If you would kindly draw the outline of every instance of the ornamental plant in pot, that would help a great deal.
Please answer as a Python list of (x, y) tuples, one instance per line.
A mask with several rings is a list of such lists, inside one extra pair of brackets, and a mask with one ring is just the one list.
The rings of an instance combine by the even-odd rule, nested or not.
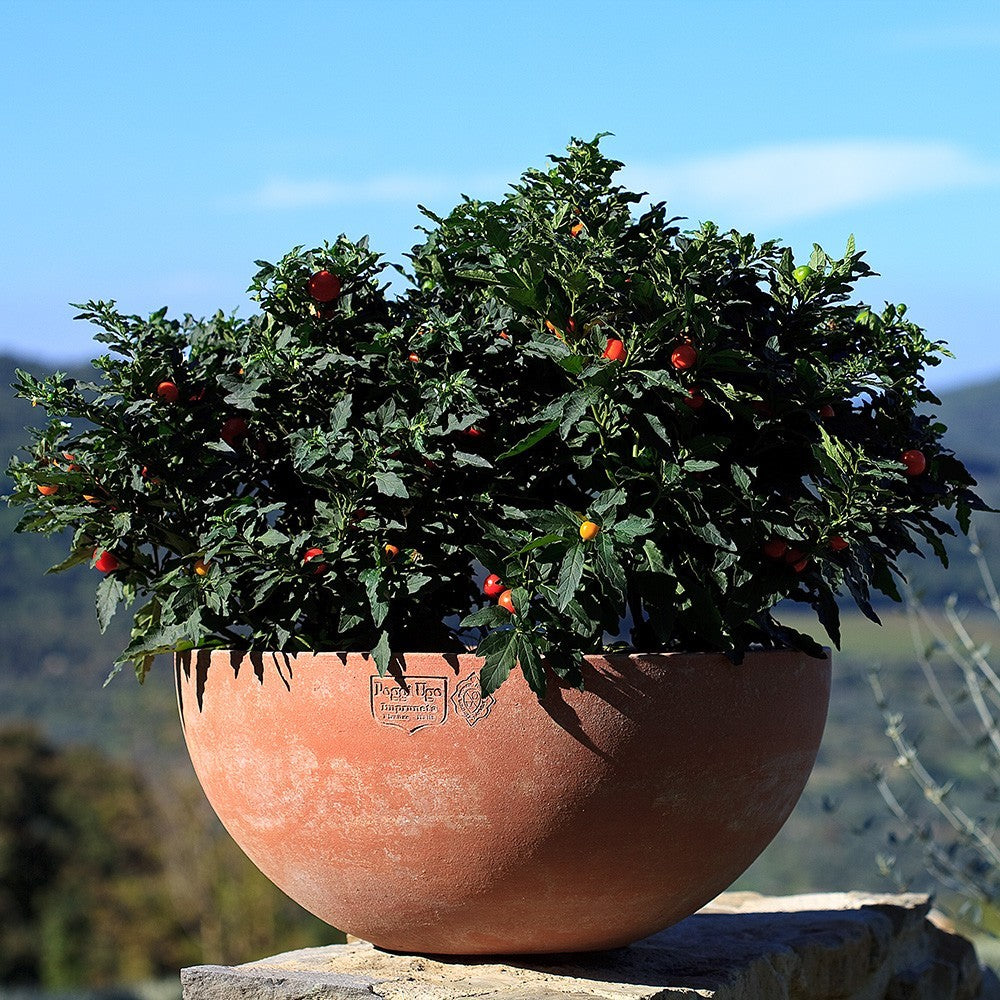
[(924, 542), (943, 560), (941, 509), (954, 511), (963, 531), (979, 502), (968, 472), (943, 444), (922, 372), (945, 352), (891, 304), (880, 311), (852, 298), (855, 282), (871, 272), (852, 243), (838, 260), (818, 249), (801, 265), (786, 246), (706, 225), (685, 232), (659, 203), (633, 214), (642, 197), (619, 186), (598, 139), (573, 142), (548, 170), (529, 170), (499, 203), (466, 199), (444, 218), (425, 210), (424, 240), (409, 256), (407, 291), (388, 296), (381, 257), (347, 238), (259, 265), (251, 287), (261, 312), (246, 319), (121, 315), (112, 301), (82, 306), (106, 348), (93, 383), (19, 373), (18, 393), (47, 408), (53, 420), (11, 469), (24, 530), (71, 533), (70, 555), (57, 569), (92, 566), (102, 626), (120, 605), (136, 606), (130, 645), (119, 656), (143, 678), (158, 653), (174, 653), (182, 722), (195, 768), (223, 823), (267, 876), (314, 913), (385, 948), (445, 953), (570, 951), (624, 945), (688, 915), (738, 877), (780, 828), (801, 792), (818, 749), (828, 701), (830, 658), (816, 640), (779, 623), (774, 607), (786, 599), (811, 605), (834, 644), (839, 643), (837, 593), (846, 589), (872, 620), (871, 589), (896, 598), (897, 557)]

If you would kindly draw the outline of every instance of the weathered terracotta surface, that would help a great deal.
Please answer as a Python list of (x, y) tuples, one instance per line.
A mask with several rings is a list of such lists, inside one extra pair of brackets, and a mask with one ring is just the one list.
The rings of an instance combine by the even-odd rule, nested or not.
[(290, 896), (326, 921), (387, 949), (431, 953), (524, 953), (609, 948), (640, 939), (690, 914), (733, 883), (777, 833), (805, 786), (821, 739), (829, 696), (830, 664), (795, 652), (751, 653), (740, 667), (712, 653), (591, 657), (585, 693), (553, 685), (541, 706), (518, 672), (484, 705), (478, 694), (479, 660), (473, 656), (405, 655), (402, 680), (380, 677), (366, 654), (183, 654), (176, 662), (182, 721), (192, 761), (209, 799), (232, 836), (265, 874)]

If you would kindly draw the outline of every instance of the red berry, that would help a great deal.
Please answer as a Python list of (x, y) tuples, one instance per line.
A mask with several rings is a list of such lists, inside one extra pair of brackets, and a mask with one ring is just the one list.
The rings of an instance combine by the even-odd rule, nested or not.
[(819, 411), (820, 418), (827, 419), (835, 417), (835, 410), (831, 404), (827, 403), (822, 406)]
[(912, 449), (904, 452), (901, 456), (901, 460), (905, 466), (907, 475), (913, 477), (923, 474), (927, 466), (926, 456), (921, 451), (916, 449)]
[(220, 436), (224, 442), (234, 449), (242, 445), (247, 436), (248, 430), (247, 422), (243, 418), (235, 417), (231, 417), (224, 422), (220, 430)]
[(94, 563), (94, 567), (103, 573), (107, 574), (113, 572), (119, 568), (120, 564), (118, 559), (111, 553), (103, 550)]
[(575, 332), (576, 328), (574, 318), (570, 317), (567, 322), (567, 329), (571, 332)]
[(171, 381), (164, 381), (158, 384), (156, 391), (158, 397), (168, 403), (176, 403), (179, 398), (179, 390), (176, 384)]
[(762, 550), (765, 556), (772, 559), (783, 559), (789, 548), (787, 542), (779, 538), (772, 538), (763, 545)]
[(501, 579), (497, 574), (492, 574), (486, 578), (482, 588), (485, 595), (492, 597), (497, 597), (506, 589), (503, 584)]
[(339, 277), (324, 269), (313, 274), (308, 281), (308, 290), (311, 297), (318, 302), (323, 303), (331, 302), (339, 297), (341, 289), (341, 282)]
[(693, 410), (701, 409), (705, 402), (705, 398), (699, 390), (691, 388), (688, 392), (688, 397), (682, 400), (684, 404)]
[(512, 591), (509, 589), (505, 589), (500, 595), (497, 602), (499, 606), (504, 608), (512, 614), (516, 613), (512, 598)]
[(803, 559), (807, 560), (806, 553), (800, 549), (795, 547), (789, 547), (785, 553), (784, 558), (785, 562), (796, 567)]
[(611, 361), (624, 361), (627, 355), (626, 349), (624, 344), (621, 340), (614, 338), (607, 339), (606, 347), (601, 356)]
[(693, 345), (685, 343), (680, 345), (673, 350), (671, 357), (671, 362), (674, 368), (681, 370), (686, 370), (692, 368), (698, 360), (698, 353)]
[(775, 414), (772, 406), (764, 400), (755, 400), (752, 404), (753, 410), (759, 415), (766, 418), (770, 418)]
[(839, 536), (833, 536), (828, 539), (828, 544), (831, 550), (838, 552), (849, 548), (849, 544), (843, 537)]
[(797, 573), (803, 572), (809, 564), (809, 557), (805, 556), (791, 564), (793, 570)]
[(473, 426), (464, 429), (462, 432), (463, 435), (473, 438), (481, 437), (484, 433), (482, 430)]
[(499, 334), (500, 339), (508, 340), (509, 342), (509, 335), (507, 331), (501, 331)]
[(322, 558), (324, 554), (323, 550), (317, 547), (313, 547), (306, 550), (302, 560), (303, 564), (311, 564), (315, 575), (320, 575), (328, 569), (326, 562), (315, 562), (315, 560)]

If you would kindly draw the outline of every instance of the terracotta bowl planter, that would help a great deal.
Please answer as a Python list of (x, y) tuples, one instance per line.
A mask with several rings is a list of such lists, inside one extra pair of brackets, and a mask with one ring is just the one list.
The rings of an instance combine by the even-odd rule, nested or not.
[(469, 954), (581, 951), (626, 945), (684, 918), (730, 885), (774, 838), (802, 792), (820, 744), (829, 698), (830, 662), (791, 651), (751, 653), (740, 667), (713, 653), (590, 657), (585, 692), (552, 686), (541, 705), (518, 672), (485, 702), (479, 694), (477, 657), (406, 654), (399, 677), (380, 678), (366, 654), (243, 654), (205, 651), (177, 657), (179, 705), (188, 749), (205, 793), (232, 836), (264, 874), (300, 904), (330, 923), (387, 949), (428, 953)]

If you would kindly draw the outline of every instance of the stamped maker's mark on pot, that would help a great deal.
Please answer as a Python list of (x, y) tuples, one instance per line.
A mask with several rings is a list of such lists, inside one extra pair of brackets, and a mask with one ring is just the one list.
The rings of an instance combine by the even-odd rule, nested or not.
[(470, 727), (487, 717), (495, 703), (493, 695), (482, 696), (480, 678), (478, 672), (473, 672), (464, 679), (456, 688), (451, 698), (451, 702), (457, 712), (463, 717)]
[(447, 717), (448, 680), (444, 677), (422, 676), (405, 676), (401, 680), (388, 676), (372, 675), (370, 679), (372, 716), (375, 720), (385, 725), (395, 726), (411, 733), (426, 727), (443, 724)]

